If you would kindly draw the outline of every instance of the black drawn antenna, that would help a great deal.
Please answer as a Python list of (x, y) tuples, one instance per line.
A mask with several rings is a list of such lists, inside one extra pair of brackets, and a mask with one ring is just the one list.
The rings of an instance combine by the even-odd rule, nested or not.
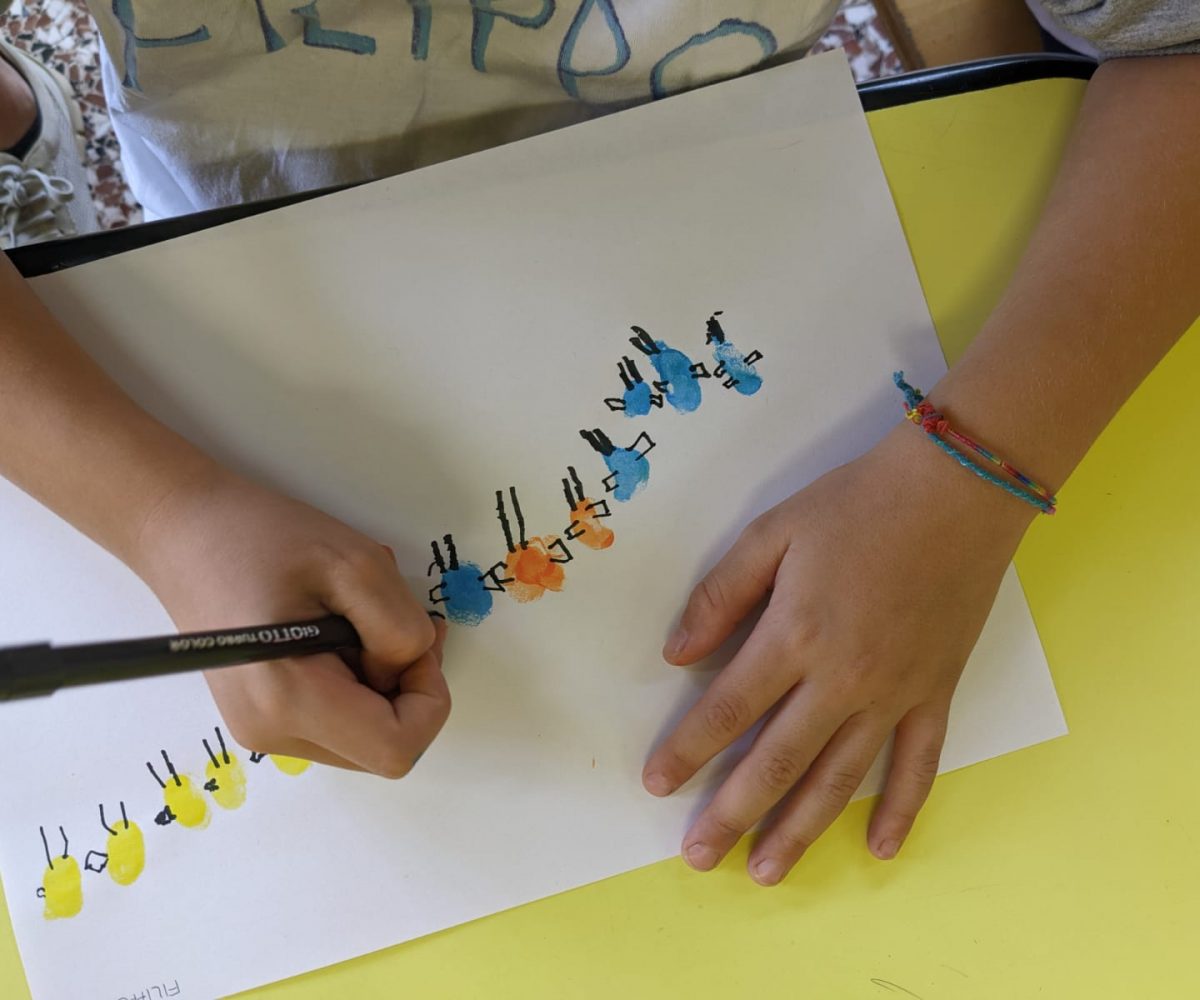
[(39, 826), (39, 831), (43, 843), (44, 851), (49, 869), (53, 869), (53, 864), (48, 846), (48, 842), (43, 827)]
[(514, 514), (517, 520), (518, 528), (519, 545), (522, 550), (527, 549), (526, 529), (523, 515), (515, 487), (510, 486), (509, 491)]
[(220, 768), (220, 764), (213, 752), (207, 740), (208, 739), (202, 739), (202, 743), (215, 768)]
[(129, 821), (127, 817), (125, 806), (123, 800), (119, 802), (119, 804), (123, 822), (125, 830), (129, 828)]
[(644, 380), (634, 361), (627, 357), (624, 360), (627, 371), (635, 384), (643, 382)]
[[(115, 835), (116, 831), (110, 827), (108, 825), (105, 818), (104, 807), (102, 803), (99, 806), (100, 821), (103, 828), (110, 834)], [(128, 826), (127, 819), (126, 821), (126, 827)], [(122, 811), (124, 815), (123, 806)]]
[(169, 773), (174, 780), (177, 786), (182, 787), (182, 783), (177, 773), (164, 748), (161, 753)]
[(436, 566), (440, 574), (445, 574), (446, 570), (446, 565), (436, 540), (431, 542), (433, 561), (430, 565), (427, 571), (427, 575), (432, 575), (433, 570)]
[(219, 727), (214, 727), (215, 733), (221, 749), (223, 762), (226, 764), (231, 764), (231, 759), (226, 747), (226, 745)]
[(576, 506), (576, 500), (572, 493), (570, 484), (565, 476), (561, 481), (564, 496), (566, 500), (569, 510), (574, 511)]
[(638, 326), (632, 326), (631, 329), (637, 336), (630, 338), (630, 343), (638, 350), (647, 355), (651, 356), (661, 353), (659, 348), (647, 331)]
[(606, 457), (610, 455), (616, 450), (612, 442), (603, 431), (597, 428), (590, 431), (586, 430), (580, 430), (581, 436), (597, 451)]
[(447, 549), (447, 553), (449, 560), (449, 568), (456, 571), (459, 567), (459, 563), (456, 548), (451, 534), (446, 534), (443, 539)]
[(498, 516), (504, 533), (507, 548), (510, 553), (514, 553), (516, 550), (513, 540), (510, 526), (505, 509), (503, 494), (503, 490), (497, 490), (496, 495)]
[(707, 331), (706, 340), (706, 344), (719, 343), (717, 344), (726, 343), (726, 336), (720, 323), (716, 317), (722, 315), (722, 311), (716, 311), (706, 322)]
[(574, 467), (568, 465), (568, 474), (574, 487), (577, 496), (580, 501), (585, 499), (582, 483)]
[[(657, 445), (646, 432), (641, 432), (630, 446), (628, 450), (635, 452), (639, 458), (645, 458), (645, 455)], [(639, 447), (644, 445), (641, 451)]]
[(149, 771), (161, 788), (165, 789), (167, 784), (158, 776), (150, 762), (146, 762), (146, 765)]
[(63, 827), (59, 826), (60, 834), (63, 840), (64, 850), (61, 858), (65, 859), (68, 857), (69, 849), (67, 836)]

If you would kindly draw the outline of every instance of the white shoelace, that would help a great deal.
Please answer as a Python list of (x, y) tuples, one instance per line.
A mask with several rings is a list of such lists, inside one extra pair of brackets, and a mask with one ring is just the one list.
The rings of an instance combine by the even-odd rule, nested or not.
[(66, 179), (49, 175), (44, 172), (15, 161), (0, 164), (0, 247), (13, 247), (57, 238), (75, 233), (74, 226), (64, 207), (75, 195), (73, 185)]

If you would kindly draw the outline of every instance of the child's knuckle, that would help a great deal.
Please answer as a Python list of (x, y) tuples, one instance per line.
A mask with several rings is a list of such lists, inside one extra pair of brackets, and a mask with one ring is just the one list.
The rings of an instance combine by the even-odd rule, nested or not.
[(766, 792), (776, 795), (784, 793), (791, 789), (801, 777), (805, 770), (803, 762), (794, 748), (783, 746), (775, 746), (766, 750), (756, 770), (759, 783)]
[(727, 692), (712, 697), (704, 707), (702, 718), (707, 735), (714, 740), (723, 742), (738, 736), (745, 727), (749, 710), (744, 697), (732, 692)]

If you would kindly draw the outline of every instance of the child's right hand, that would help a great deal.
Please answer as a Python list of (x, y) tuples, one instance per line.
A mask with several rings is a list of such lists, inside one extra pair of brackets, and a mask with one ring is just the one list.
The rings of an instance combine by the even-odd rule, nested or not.
[(444, 627), (437, 627), (406, 586), (388, 549), (320, 511), (221, 470), (198, 485), (178, 490), (151, 513), (140, 534), (134, 568), (152, 588), (182, 631), (297, 620), (335, 613), (348, 617), (362, 637), (361, 681), (341, 658), (332, 654), (208, 671), (207, 681), (232, 736), (247, 749), (299, 757), (394, 778), (404, 776), (440, 730), (450, 711), (450, 695), (441, 671)]

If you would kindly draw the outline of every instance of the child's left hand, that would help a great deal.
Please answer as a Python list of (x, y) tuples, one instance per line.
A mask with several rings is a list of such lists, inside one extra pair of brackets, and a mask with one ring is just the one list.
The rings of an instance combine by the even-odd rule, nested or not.
[(713, 652), (768, 593), (770, 602), (745, 644), (646, 764), (642, 782), (655, 795), (669, 794), (765, 716), (767, 721), (748, 751), (683, 838), (683, 856), (693, 867), (708, 871), (767, 813), (779, 807), (750, 854), (749, 874), (762, 885), (777, 884), (845, 807), (890, 734), (897, 736), (885, 793), (874, 814), (867, 840), (880, 859), (895, 856), (936, 776), (952, 694), (1033, 509), (970, 476), (905, 423), (864, 457), (835, 470), (756, 520), (694, 591), (663, 656), (677, 665), (693, 664)]

